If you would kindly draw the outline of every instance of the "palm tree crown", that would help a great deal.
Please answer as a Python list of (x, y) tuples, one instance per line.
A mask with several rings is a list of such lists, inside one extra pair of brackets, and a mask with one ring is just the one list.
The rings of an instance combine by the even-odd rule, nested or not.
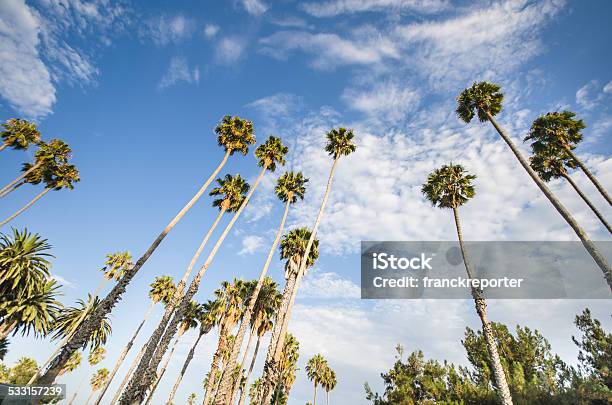
[(40, 140), (40, 133), (37, 128), (36, 124), (23, 119), (11, 118), (1, 125), (4, 129), (0, 134), (4, 144), (18, 150), (27, 150), (31, 144), (37, 144)]
[(337, 129), (333, 129), (327, 133), (327, 143), (324, 150), (335, 158), (348, 155), (356, 150), (356, 147), (353, 142), (354, 135), (352, 130), (341, 127)]
[(265, 167), (272, 172), (275, 171), (277, 163), (284, 167), (285, 161), (284, 157), (288, 151), (288, 147), (283, 144), (280, 138), (274, 136), (270, 136), (263, 144), (258, 146), (255, 151), (255, 156), (259, 159), (258, 165), (261, 167)]
[(96, 391), (103, 387), (105, 384), (109, 375), (109, 370), (105, 368), (102, 368), (97, 371), (92, 377), (90, 381), (91, 387), (93, 391)]
[(248, 147), (256, 142), (253, 130), (253, 125), (251, 121), (235, 116), (226, 115), (214, 130), (218, 136), (218, 142), (219, 146), (223, 146), (226, 152), (229, 152), (231, 156), (236, 150), (245, 155), (248, 153)]
[(95, 348), (89, 353), (88, 359), (88, 363), (91, 365), (96, 365), (103, 361), (106, 356), (106, 351), (103, 347), (99, 346)]
[(169, 303), (174, 296), (176, 290), (176, 286), (173, 282), (173, 278), (169, 276), (158, 276), (150, 286), (149, 296), (154, 303), (162, 302), (165, 306)]
[[(87, 302), (80, 299), (77, 302), (77, 307), (70, 307), (63, 309), (55, 321), (53, 327), (55, 331), (52, 339), (64, 338), (72, 333), (81, 323), (82, 319), (85, 319), (97, 310), (100, 304), (100, 300), (97, 296), (93, 297), (89, 293)], [(112, 331), (110, 323), (104, 317), (100, 322), (89, 337), (82, 346), (83, 349), (89, 346), (95, 348), (105, 344)], [(82, 311), (86, 311), (84, 315)]]
[(587, 128), (583, 121), (574, 119), (575, 113), (568, 111), (550, 112), (537, 118), (533, 123), (530, 129), (529, 134), (525, 137), (525, 141), (532, 141), (531, 146), (535, 154), (547, 150), (551, 148), (564, 150), (569, 149), (574, 149), (582, 139), (581, 129)]
[(448, 164), (450, 165), (445, 165), (429, 174), (426, 182), (422, 187), (422, 192), (433, 205), (442, 208), (457, 208), (462, 205), (475, 195), (475, 190), (472, 182), (477, 176), (467, 174), (467, 173), (461, 165)]
[(203, 309), (201, 305), (195, 301), (191, 300), (189, 303), (186, 311), (183, 317), (179, 327), (179, 335), (184, 334), (187, 330), (195, 328), (198, 326), (198, 320), (202, 317)]
[(303, 200), (305, 192), (305, 185), (310, 179), (305, 178), (301, 172), (296, 173), (291, 171), (285, 173), (279, 177), (275, 190), (276, 194), (281, 201), (295, 203), (298, 198)]
[(502, 108), (503, 94), (500, 90), (500, 86), (496, 84), (485, 82), (474, 83), (471, 87), (466, 89), (458, 96), (456, 113), (464, 122), (469, 123), (476, 113), (481, 123), (488, 120), (487, 112), (493, 116), (500, 112)]
[(79, 173), (75, 165), (69, 164), (63, 164), (56, 167), (47, 167), (43, 174), (43, 179), (47, 187), (57, 190), (60, 190), (64, 188), (72, 190), (75, 186), (72, 184), (80, 181)]
[[(280, 244), (280, 255), (282, 259), (287, 259), (295, 263), (299, 264), (306, 250), (307, 245), (311, 235), (311, 231), (307, 228), (303, 227), (304, 228), (297, 228), (292, 230), (284, 236)], [(311, 250), (308, 256), (306, 266), (309, 267), (313, 266), (319, 255), (318, 248), (319, 241), (316, 238), (313, 242)]]
[(325, 371), (328, 367), (327, 361), (321, 354), (317, 354), (307, 361), (306, 370), (308, 378), (316, 385), (320, 385), (324, 378)]
[(107, 254), (106, 258), (105, 265), (101, 270), (104, 274), (104, 276), (107, 280), (114, 279), (118, 281), (123, 275), (126, 271), (130, 269), (133, 265), (131, 254), (127, 251), (110, 254)]
[(73, 354), (66, 363), (60, 372), (60, 376), (66, 373), (74, 371), (80, 364), (82, 360), (82, 356), (80, 351), (75, 351)]
[(222, 198), (213, 201), (213, 206), (218, 207), (221, 209), (225, 208), (228, 211), (237, 211), (240, 207), (250, 187), (248, 183), (238, 174), (234, 176), (226, 174), (224, 178), (217, 179), (218, 187), (212, 189), (210, 193), (211, 196), (222, 196)]

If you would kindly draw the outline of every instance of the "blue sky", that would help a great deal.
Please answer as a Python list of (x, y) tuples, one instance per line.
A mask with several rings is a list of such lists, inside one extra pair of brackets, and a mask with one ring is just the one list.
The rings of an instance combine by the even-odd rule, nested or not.
[[(477, 175), (478, 196), (462, 210), (465, 236), (473, 240), (568, 240), (576, 237), (532, 184), (488, 125), (462, 125), (453, 113), (456, 94), (476, 79), (500, 82), (507, 97), (499, 119), (518, 143), (537, 115), (563, 107), (576, 111), (588, 124), (579, 153), (608, 189), (612, 188), (612, 48), (609, 21), (612, 5), (606, 1), (480, 1), (340, 0), (306, 1), (278, 0), (140, 2), (101, 0), (6, 0), (0, 3), (0, 120), (20, 116), (37, 120), (44, 138), (60, 137), (71, 144), (82, 179), (73, 192), (53, 192), (12, 223), (48, 237), (54, 248), (53, 272), (66, 281), (63, 302), (70, 304), (96, 287), (105, 254), (126, 249), (137, 257), (195, 191), (222, 157), (212, 130), (223, 114), (239, 115), (253, 120), (258, 141), (270, 134), (280, 135), (290, 148), (287, 167), (302, 171), (311, 179), (305, 201), (294, 206), (287, 225), (309, 225), (314, 219), (331, 161), (322, 150), (326, 130), (341, 124), (355, 129), (358, 151), (339, 165), (336, 183), (320, 233), (323, 256), (305, 280), (290, 328), (301, 342), (301, 364), (291, 404), (304, 404), (312, 393), (303, 371), (304, 360), (321, 351), (338, 371), (339, 383), (332, 396), (336, 404), (364, 403), (363, 381), (380, 388), (379, 373), (392, 365), (394, 344), (402, 343), (407, 350), (423, 349), (428, 356), (466, 363), (460, 340), (466, 324), (476, 328), (478, 320), (469, 301), (360, 302), (359, 297), (359, 240), (455, 240), (450, 214), (430, 207), (420, 195), (420, 186), (429, 170), (449, 161), (460, 162)], [(181, 275), (214, 215), (207, 196), (189, 213), (147, 263), (112, 316), (114, 332), (105, 366), (109, 367), (146, 309), (146, 287), (157, 274)], [(222, 280), (237, 277), (254, 278), (263, 263), (282, 209), (272, 192), (276, 175), (268, 175), (207, 274), (197, 298), (204, 301)], [(588, 304), (609, 328), (609, 302), (570, 301), (498, 301), (490, 305), (491, 319), (539, 328), (568, 362), (577, 355), (570, 339), (573, 316)], [(563, 183), (551, 184), (593, 239), (609, 239), (590, 212)], [(204, 341), (177, 398), (199, 391), (215, 342), (213, 334)], [(43, 361), (53, 346), (15, 337), (7, 362), (26, 354)], [(31, 153), (3, 152), (0, 180), (8, 183)], [(257, 171), (253, 154), (232, 158), (223, 172), (240, 173), (253, 181)], [(161, 404), (194, 336), (188, 333), (156, 398)], [(2, 202), (1, 214), (7, 216), (39, 191), (24, 187)], [(612, 212), (580, 172), (574, 176), (609, 218)], [(75, 385), (88, 370), (83, 367), (63, 381)], [(276, 262), (271, 275), (282, 281), (281, 262)], [(154, 327), (151, 321), (138, 343)]]

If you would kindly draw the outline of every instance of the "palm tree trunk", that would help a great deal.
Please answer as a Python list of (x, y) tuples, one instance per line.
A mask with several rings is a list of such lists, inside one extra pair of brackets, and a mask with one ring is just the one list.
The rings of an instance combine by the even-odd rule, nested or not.
[(566, 147), (566, 150), (570, 156), (577, 164), (585, 174), (595, 186), (604, 198), (605, 198), (609, 205), (612, 205), (612, 200), (610, 196), (605, 189), (599, 182), (596, 178), (590, 171), (582, 162), (572, 151), (569, 147)]
[(20, 182), (14, 186), (9, 190), (0, 196), (0, 198), (8, 195), (23, 185), (26, 184), (25, 180)]
[(329, 391), (326, 391), (326, 405), (329, 405)]
[(92, 397), (95, 392), (93, 389), (92, 390), (88, 397), (87, 398), (87, 399), (84, 405), (85, 405), (89, 404), (89, 400), (90, 401)]
[[(283, 324), (283, 329), (278, 339), (278, 343), (276, 347), (276, 353), (273, 361), (275, 365), (280, 357), (280, 356), (284, 342), (287, 327), (293, 305), (299, 288), (299, 284), (305, 272), (308, 257), (312, 248), (316, 235), (319, 226), (328, 200), (333, 182), (333, 179), (339, 156), (335, 156), (328, 179), (324, 196), (317, 216), (304, 254), (300, 262), (294, 288), (294, 293), (292, 297), (290, 305), (287, 310)], [(264, 378), (264, 394), (261, 404), (269, 403), (272, 395), (272, 388)]]
[(610, 233), (612, 233), (612, 229), (604, 217), (592, 203), (568, 174), (561, 175), (566, 179), (578, 194), (589, 207), (602, 223)]
[(114, 396), (110, 404), (111, 405), (115, 405), (119, 399), (134, 370), (145, 352), (146, 346), (143, 346), (137, 355), (132, 362), (128, 371), (124, 377), (120, 386), (116, 391)]
[(18, 324), (18, 320), (16, 320), (11, 323), (7, 325), (7, 324), (0, 325), (0, 340), (2, 340), (6, 338), (11, 334)]
[(19, 176), (3, 188), (0, 191), (0, 197), (4, 197), (4, 196), (9, 194), (12, 190), (6, 191), (10, 188), (35, 170), (39, 167), (40, 167), (40, 162), (32, 166), (31, 168), (24, 172)]
[[(500, 401), (504, 405), (512, 405), (513, 403), (510, 391), (498, 351), (494, 333), (486, 313), (486, 302), (481, 296), (481, 291), (473, 287), (472, 292), (475, 302), (476, 309), (481, 321), (483, 329), (483, 333), (491, 361), (492, 365), (495, 382)], [(469, 278), (473, 279), (473, 274), (464, 244), (458, 210), (457, 208), (453, 208), (454, 218), (459, 242), (463, 260)]]
[(157, 375), (157, 377), (152, 387), (148, 397), (144, 405), (150, 404), (156, 390), (161, 380), (167, 369), (169, 363), (174, 353), (181, 336), (179, 335), (175, 340), (171, 350), (168, 354), (164, 363), (161, 369)]
[(226, 333), (223, 327), (221, 327), (219, 333), (219, 340), (217, 349), (213, 357), (206, 386), (205, 389), (205, 393), (203, 401), (203, 405), (208, 405), (208, 402), (212, 395), (214, 390), (215, 384), (215, 376), (221, 360), (223, 348), (225, 344)]
[(183, 378), (190, 363), (194, 356), (195, 351), (198, 344), (203, 335), (202, 333), (199, 333), (198, 337), (189, 352), (186, 358), (180, 373), (179, 374), (170, 394), (167, 403), (169, 405), (171, 405), (177, 390)]
[(8, 145), (9, 144), (3, 143), (4, 144), (0, 145), (0, 151), (4, 150)]
[(258, 337), (254, 351), (248, 371), (245, 377), (245, 383), (241, 390), (239, 401), (239, 405), (244, 405), (246, 398), (248, 390), (249, 384), (248, 384), (250, 376), (253, 370), (260, 346), (261, 336), (258, 335)]
[(93, 405), (98, 405), (101, 403), (102, 399), (116, 374), (134, 343), (134, 342), (143, 326), (153, 310), (156, 303), (152, 301), (143, 319), (137, 328), (134, 334), (121, 353), (115, 365), (106, 382), (102, 388), (101, 392), (96, 401)]
[(84, 374), (80, 381), (78, 386), (68, 404), (68, 405), (72, 405), (78, 394), (87, 376), (88, 375)]
[[(236, 337), (228, 362), (228, 372), (224, 373), (221, 378), (221, 382), (219, 394), (216, 399), (216, 405), (229, 405), (232, 394), (231, 385), (231, 375), (236, 363), (248, 325), (248, 322), (242, 322)], [(268, 270), (281, 238), (291, 202), (291, 198), (287, 198), (283, 215), (274, 240), (263, 268), (261, 272), (256, 286), (249, 300), (248, 305), (242, 319), (250, 319), (255, 307), (260, 291), (263, 286)]]
[[(184, 315), (191, 300), (198, 290), (201, 280), (221, 246), (223, 242), (247, 205), (254, 192), (257, 188), (268, 168), (265, 164), (251, 189), (250, 189), (240, 207), (228, 224), (212, 249), (206, 261), (202, 266), (190, 285), (180, 304), (177, 308), (174, 315), (159, 344), (155, 349), (155, 352), (148, 367), (141, 361), (140, 369), (146, 370), (142, 375), (140, 382), (136, 381), (139, 378), (133, 378), (121, 400), (122, 405), (130, 405), (141, 400), (147, 388), (154, 377), (154, 371), (161, 360)], [(136, 370), (135, 377), (141, 376)]]
[(314, 392), (313, 405), (316, 405), (316, 399), (317, 389), (317, 385), (315, 382), (314, 387)]
[(132, 268), (126, 271), (124, 275), (107, 296), (101, 302), (97, 310), (91, 315), (86, 323), (80, 327), (73, 337), (64, 347), (59, 355), (55, 358), (50, 367), (40, 379), (40, 384), (52, 384), (56, 377), (58, 372), (62, 369), (72, 354), (87, 341), (95, 328), (111, 311), (114, 306), (121, 298), (131, 280), (154, 252), (167, 235), (200, 198), (225, 164), (229, 156), (228, 150), (220, 163), (204, 184), (193, 197), (170, 222), (162, 232), (157, 237), (142, 256), (138, 260)]
[(489, 120), (500, 135), (510, 148), (517, 159), (532, 179), (560, 214), (572, 228), (603, 273), (610, 289), (612, 290), (612, 271), (605, 257), (599, 251), (595, 244), (589, 238), (582, 228), (567, 209), (563, 205), (546, 185), (533, 170), (529, 164), (509, 137), (501, 128), (490, 113), (486, 112)]
[(29, 208), (47, 193), (52, 189), (50, 188), (46, 188), (29, 202), (16, 212), (8, 218), (0, 223), (0, 227), (6, 224), (18, 216)]
[(144, 375), (144, 371), (148, 365), (163, 334), (170, 320), (175, 309), (182, 300), (184, 288), (195, 265), (208, 241), (225, 213), (227, 209), (224, 205), (220, 211), (215, 220), (207, 232), (198, 248), (194, 254), (186, 270), (177, 286), (175, 294), (171, 301), (165, 308), (162, 318), (153, 332), (145, 345), (145, 351), (136, 371), (135, 376), (140, 376)]
[(240, 371), (235, 383), (234, 384), (231, 393), (231, 400), (229, 401), (230, 405), (235, 403), (234, 399), (237, 391), (240, 386), (240, 382), (243, 376), (243, 372), (246, 368), (246, 361), (250, 348), (253, 338), (256, 333), (255, 329), (251, 327), (251, 329), (247, 343), (240, 365)]

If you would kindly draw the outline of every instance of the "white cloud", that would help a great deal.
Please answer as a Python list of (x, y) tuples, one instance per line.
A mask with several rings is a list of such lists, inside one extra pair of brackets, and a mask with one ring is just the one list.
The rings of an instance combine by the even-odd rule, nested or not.
[(146, 29), (140, 32), (140, 34), (143, 38), (152, 40), (156, 45), (166, 45), (170, 43), (178, 43), (188, 38), (192, 35), (195, 25), (191, 19), (180, 14), (172, 17), (166, 16), (162, 16), (149, 20), (146, 25)]
[(347, 14), (370, 11), (383, 11), (391, 13), (400, 12), (404, 10), (422, 13), (435, 13), (447, 9), (449, 5), (448, 1), (442, 0), (343, 0), (329, 0), (325, 2), (312, 2), (304, 4), (303, 9), (310, 14), (317, 17), (331, 17), (343, 14)]
[(604, 93), (608, 94), (612, 93), (612, 81), (610, 81), (604, 86), (603, 91)]
[(260, 0), (242, 0), (242, 4), (245, 10), (250, 14), (255, 16), (259, 16), (266, 12), (268, 8), (268, 7), (265, 3)]
[[(575, 98), (576, 98), (576, 103), (582, 108), (586, 110), (591, 110), (598, 106), (600, 103), (609, 92), (612, 91), (612, 85), (609, 83), (602, 88), (597, 80), (592, 80), (577, 90)], [(607, 86), (611, 87), (606, 91)]]
[(242, 243), (242, 248), (238, 254), (241, 255), (249, 255), (254, 253), (260, 250), (264, 245), (264, 238), (256, 235), (248, 235), (243, 238)]
[(342, 95), (343, 101), (353, 109), (362, 112), (367, 116), (374, 116), (381, 119), (398, 120), (406, 118), (407, 113), (414, 111), (418, 108), (420, 100), (420, 96), (418, 91), (407, 86), (396, 83), (392, 81), (379, 82), (366, 89), (360, 89), (350, 88), (345, 90)]
[(214, 24), (206, 24), (203, 31), (204, 35), (208, 38), (212, 38), (216, 36), (216, 35), (219, 31), (220, 27)]
[(287, 16), (280, 18), (274, 18), (270, 19), (270, 22), (275, 25), (288, 28), (290, 27), (297, 28), (305, 28), (310, 27), (305, 20), (301, 18), (293, 16)]
[(216, 52), (216, 57), (219, 62), (226, 64), (230, 64), (235, 62), (239, 60), (243, 54), (246, 45), (244, 40), (240, 38), (236, 37), (227, 37), (222, 39), (221, 39), (217, 45)]
[(261, 98), (247, 104), (246, 106), (253, 108), (269, 116), (285, 116), (296, 111), (302, 103), (301, 98), (295, 95), (287, 93), (278, 93), (271, 96)]
[(169, 68), (163, 76), (158, 84), (158, 90), (162, 90), (168, 87), (181, 82), (190, 83), (199, 83), (199, 79), (200, 75), (198, 67), (190, 68), (185, 57), (173, 57), (170, 62)]
[(320, 272), (315, 268), (307, 273), (300, 287), (300, 297), (311, 299), (356, 299), (360, 298), (360, 287), (351, 281), (333, 272)]

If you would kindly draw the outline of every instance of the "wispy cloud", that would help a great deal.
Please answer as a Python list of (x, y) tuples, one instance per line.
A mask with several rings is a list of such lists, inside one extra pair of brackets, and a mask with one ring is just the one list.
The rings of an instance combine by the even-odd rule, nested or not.
[(195, 27), (195, 22), (191, 19), (181, 14), (173, 16), (165, 16), (165, 15), (150, 19), (146, 24), (144, 29), (140, 32), (141, 38), (153, 41), (156, 45), (166, 45), (170, 43), (178, 43), (188, 38), (193, 34)]
[(240, 38), (236, 37), (225, 37), (220, 40), (217, 45), (216, 50), (216, 57), (217, 61), (224, 64), (228, 64), (233, 63), (239, 60), (242, 56), (245, 49), (246, 44), (244, 40)]
[(405, 10), (408, 11), (422, 13), (426, 14), (435, 13), (446, 9), (450, 6), (448, 1), (444, 0), (330, 0), (321, 2), (310, 2), (303, 5), (303, 9), (308, 13), (317, 17), (331, 17), (343, 14), (349, 14), (370, 11), (384, 11), (390, 13), (397, 13)]
[(241, 0), (244, 8), (249, 14), (256, 16), (260, 16), (268, 10), (268, 5), (263, 2), (264, 1), (258, 0)]
[(158, 90), (162, 90), (173, 85), (183, 82), (186, 83), (199, 83), (200, 73), (198, 67), (190, 68), (185, 57), (173, 57), (170, 62), (168, 69), (161, 79), (157, 86)]
[(262, 237), (255, 235), (248, 235), (243, 238), (242, 243), (242, 247), (238, 254), (241, 255), (249, 255), (254, 253), (258, 251), (262, 248), (264, 244), (264, 240)]
[(212, 24), (206, 24), (204, 27), (203, 32), (205, 37), (208, 38), (212, 38), (216, 36), (220, 29), (218, 25)]
[(420, 97), (419, 91), (408, 86), (394, 81), (379, 82), (368, 88), (350, 88), (345, 90), (342, 95), (343, 101), (351, 108), (372, 117), (390, 120), (397, 120), (406, 119), (408, 113), (414, 111), (419, 107)]

